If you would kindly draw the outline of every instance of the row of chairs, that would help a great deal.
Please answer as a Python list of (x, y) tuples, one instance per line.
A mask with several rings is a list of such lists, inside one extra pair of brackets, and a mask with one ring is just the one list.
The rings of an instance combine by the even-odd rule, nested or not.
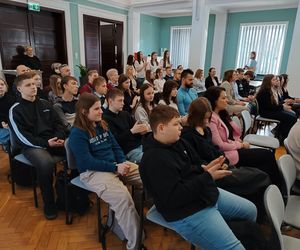
[(266, 209), (268, 215), (274, 227), (274, 230), (280, 245), (280, 249), (291, 250), (295, 250), (300, 248), (300, 239), (295, 238), (285, 235), (281, 235), (281, 227), (283, 223), (290, 225), (300, 230), (300, 195), (293, 195), (291, 192), (296, 179), (296, 168), (294, 160), (290, 152), (287, 140), (285, 138), (284, 143), (285, 147), (288, 154), (282, 156), (278, 159), (277, 163), (280, 171), (283, 177), (285, 184), (286, 197), (283, 197), (280, 191), (277, 186), (273, 185), (269, 186), (265, 193), (264, 198), (264, 202)]
[[(282, 210), (283, 209), (273, 212), (271, 207), (274, 201), (278, 201), (277, 208), (283, 208), (279, 203), (280, 199), (267, 198), (276, 195), (281, 195), (279, 190), (276, 190), (277, 187), (271, 186), (267, 189), (265, 196), (265, 205), (269, 215), (272, 220), (282, 247), (286, 244), (294, 245), (294, 243), (284, 243), (287, 242), (295, 242), (299, 245), (299, 242), (293, 238), (290, 240), (286, 240), (292, 237), (283, 236), (279, 235), (281, 222), (283, 221), (296, 227), (300, 227), (300, 216), (296, 217), (300, 205), (300, 201), (297, 196), (291, 196), (289, 191), (295, 179), (296, 174), (293, 160), (288, 154), (279, 159), (278, 164), (285, 180), (287, 192), (287, 204), (284, 215), (280, 217)], [(98, 237), (103, 249), (106, 249), (105, 235), (109, 230), (108, 221), (104, 225), (101, 220), (100, 197), (97, 196), (97, 205)], [(13, 166), (15, 161), (19, 161), (32, 168), (32, 164), (21, 154), (15, 154), (14, 150), (14, 140), (11, 136), (11, 150), (9, 150), (12, 175), (12, 191), (15, 195), (15, 185), (13, 179)], [(163, 218), (156, 209), (154, 205), (147, 213), (147, 219), (166, 228), (173, 229)], [(76, 168), (76, 165), (68, 144), (68, 140), (66, 140), (65, 147), (66, 147), (67, 157), (66, 161), (64, 161), (65, 171)], [(245, 138), (247, 138), (247, 131), (249, 130), (249, 116), (252, 117), (246, 111), (242, 115), (244, 127), (243, 134), (246, 135)], [(71, 180), (72, 184), (92, 192), (94, 191), (91, 190), (81, 182), (79, 176)], [(72, 215), (70, 210), (69, 212), (67, 201), (66, 204), (66, 224), (72, 224)], [(38, 207), (36, 190), (37, 184), (36, 180), (33, 180), (33, 187), (35, 206)], [(141, 218), (141, 232), (140, 239), (142, 238), (143, 218)], [(143, 215), (143, 206), (141, 206), (140, 215)], [(61, 158), (56, 160), (59, 162), (63, 160)], [(191, 245), (191, 249), (195, 249), (195, 246)], [(299, 203), (295, 206), (295, 201)], [(256, 137), (261, 137), (262, 136), (254, 135)], [(278, 217), (274, 217), (274, 213)], [(277, 218), (277, 222), (273, 220)], [(278, 227), (279, 224), (279, 231)]]
[(254, 117), (254, 122), (252, 122), (252, 118), (250, 112), (247, 110), (245, 110), (241, 112), (241, 118), (242, 122), (241, 122), (239, 117), (235, 116), (232, 118), (235, 123), (239, 126), (242, 132), (241, 138), (245, 141), (249, 143), (252, 147), (261, 147), (269, 149), (275, 152), (276, 149), (279, 148), (280, 144), (278, 139), (270, 136), (259, 135), (250, 133), (253, 132), (253, 127), (255, 123), (255, 119)]

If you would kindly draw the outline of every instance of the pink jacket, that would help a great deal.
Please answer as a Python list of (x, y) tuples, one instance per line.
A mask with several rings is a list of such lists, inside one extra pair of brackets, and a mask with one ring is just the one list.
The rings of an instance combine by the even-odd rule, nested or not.
[(213, 111), (212, 115), (209, 127), (210, 127), (212, 134), (212, 140), (213, 144), (217, 145), (221, 151), (223, 151), (228, 159), (231, 165), (234, 165), (238, 163), (239, 159), (238, 152), (236, 151), (242, 147), (241, 142), (237, 141), (240, 139), (241, 133), (240, 129), (239, 128), (233, 121), (230, 123), (233, 128), (233, 136), (235, 140), (234, 141), (229, 139), (228, 140), (229, 134), (229, 132), (227, 127), (225, 124), (218, 115), (214, 112)]

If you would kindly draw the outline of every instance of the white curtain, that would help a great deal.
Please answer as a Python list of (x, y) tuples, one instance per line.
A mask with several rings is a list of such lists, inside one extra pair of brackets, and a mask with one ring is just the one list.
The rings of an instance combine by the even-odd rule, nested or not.
[(256, 73), (263, 74), (278, 74), (280, 69), (286, 34), (288, 23), (278, 23), (264, 24), (258, 23), (260, 24), (241, 24), (240, 29), (239, 37), (238, 52), (236, 62), (236, 68), (242, 68), (246, 65), (249, 65), (249, 57), (251, 51), (256, 51), (256, 58), (257, 62)]
[(182, 27), (171, 27), (171, 38), (170, 43), (171, 43), (170, 47), (170, 51), (171, 63), (173, 64), (173, 68), (177, 68), (178, 65), (183, 65), (184, 68), (187, 68), (188, 66), (189, 50), (190, 46), (191, 28), (190, 26), (186, 26)]

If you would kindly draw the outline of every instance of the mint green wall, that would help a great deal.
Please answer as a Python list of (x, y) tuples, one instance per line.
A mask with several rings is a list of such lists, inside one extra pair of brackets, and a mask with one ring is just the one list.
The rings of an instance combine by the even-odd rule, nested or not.
[(161, 18), (147, 15), (141, 13), (140, 18), (140, 50), (143, 51), (144, 55), (149, 55), (154, 51), (156, 51), (159, 55), (160, 51), (160, 30)]
[(248, 12), (232, 13), (228, 14), (226, 34), (222, 66), (222, 72), (226, 71), (224, 70), (235, 68), (235, 63), (238, 45), (239, 28), (241, 23), (269, 22), (280, 21), (289, 21), (288, 27), (282, 61), (280, 72), (282, 73), (286, 72), (287, 65), (290, 49), (297, 9), (293, 8), (293, 9), (268, 10), (266, 11), (255, 11)]
[[(192, 16), (185, 16), (183, 17), (160, 18), (160, 27), (156, 27), (157, 30), (160, 30), (160, 42), (158, 46), (156, 42), (150, 42), (150, 38), (148, 43), (144, 43), (143, 49), (145, 52), (147, 47), (155, 47), (159, 46), (156, 51), (160, 52), (160, 48), (170, 48), (170, 35), (172, 26), (183, 26), (192, 24)], [(207, 40), (207, 44), (205, 62), (205, 72), (207, 72), (209, 68), (211, 63), (212, 49), (214, 33), (215, 23), (215, 15), (210, 13), (209, 18), (208, 33)], [(147, 29), (147, 20), (141, 17), (141, 44), (143, 39), (145, 40), (142, 34), (144, 28), (145, 37), (152, 36), (158, 32), (155, 29), (155, 33), (146, 33), (152, 29)], [(154, 39), (159, 39), (156, 35)]]
[[(72, 37), (72, 53), (73, 59), (74, 73), (77, 78), (80, 76), (79, 69), (75, 66), (80, 64), (80, 53), (79, 38), (78, 19), (78, 8), (77, 4), (71, 3), (70, 2), (70, 7), (71, 23), (71, 27), (72, 33), (71, 31)], [(76, 55), (77, 53), (77, 57), (76, 59)]]
[(209, 17), (208, 32), (207, 37), (207, 41), (206, 52), (205, 61), (204, 74), (207, 75), (208, 71), (211, 66), (212, 52), (213, 48), (213, 44), (215, 25), (216, 15), (214, 14), (210, 14)]

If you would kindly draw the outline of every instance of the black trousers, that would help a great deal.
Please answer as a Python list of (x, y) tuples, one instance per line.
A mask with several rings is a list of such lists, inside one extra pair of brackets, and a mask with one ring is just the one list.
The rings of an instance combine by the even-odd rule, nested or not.
[(44, 206), (52, 207), (55, 206), (55, 201), (53, 185), (53, 171), (56, 164), (55, 159), (54, 161), (54, 156), (64, 156), (65, 152), (64, 147), (59, 147), (57, 148), (50, 149), (30, 148), (23, 150), (24, 155), (33, 165), (36, 168), (38, 181), (40, 187), (43, 200)]
[(238, 150), (239, 158), (239, 162), (237, 163), (237, 167), (242, 166), (252, 167), (257, 168), (263, 171), (268, 174), (270, 178), (272, 183), (278, 186), (279, 189), (281, 189), (282, 180), (281, 175), (278, 168), (274, 153), (271, 151), (267, 149), (257, 148), (253, 148), (249, 149), (240, 149)]

